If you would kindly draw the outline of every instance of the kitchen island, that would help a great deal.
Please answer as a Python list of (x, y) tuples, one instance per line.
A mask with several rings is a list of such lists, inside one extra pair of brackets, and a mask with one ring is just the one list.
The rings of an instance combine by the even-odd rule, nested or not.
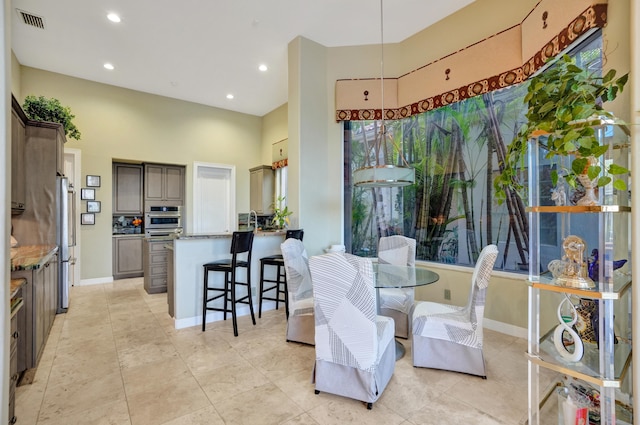
[[(173, 257), (173, 288), (167, 288), (173, 293), (167, 298), (173, 298), (173, 308), (168, 307), (174, 314), (175, 329), (201, 325), (202, 319), (203, 280), (204, 278), (203, 265), (209, 262), (230, 257), (231, 233), (218, 233), (214, 234), (183, 234), (173, 239), (173, 250), (168, 251)], [(281, 254), (280, 245), (284, 240), (285, 232), (263, 232), (259, 231), (255, 234), (252, 251), (251, 272), (252, 293), (254, 301), (254, 307), (257, 307), (260, 266), (260, 258), (270, 255)], [(210, 273), (209, 283), (223, 287), (224, 273)], [(207, 317), (207, 322), (223, 320), (223, 312), (208, 312)], [(249, 306), (238, 304), (237, 316), (249, 315)], [(242, 269), (238, 274), (240, 279), (244, 281), (246, 274)], [(222, 298), (211, 305), (222, 307)]]

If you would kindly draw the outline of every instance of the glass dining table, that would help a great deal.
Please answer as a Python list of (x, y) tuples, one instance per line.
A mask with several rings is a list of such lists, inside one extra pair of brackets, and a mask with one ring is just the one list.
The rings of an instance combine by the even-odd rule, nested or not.
[[(402, 266), (378, 263), (373, 263), (373, 268), (375, 279), (374, 283), (376, 290), (378, 310), (380, 305), (379, 293), (380, 289), (387, 288), (407, 288), (428, 285), (436, 282), (440, 279), (438, 274), (425, 268), (409, 266)], [(405, 348), (401, 342), (396, 339), (396, 360), (401, 359), (405, 353)]]

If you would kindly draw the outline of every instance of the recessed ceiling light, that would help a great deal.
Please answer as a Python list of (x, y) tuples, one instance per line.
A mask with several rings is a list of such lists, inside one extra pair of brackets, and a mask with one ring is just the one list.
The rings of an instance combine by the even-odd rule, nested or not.
[(267, 71), (268, 69), (267, 65), (263, 64), (259, 65), (258, 69), (263, 72)]
[(111, 21), (115, 23), (117, 23), (121, 22), (121, 18), (115, 13), (109, 13), (107, 16), (107, 18)]
[(234, 95), (232, 94), (228, 94), (227, 93), (226, 98), (230, 100), (234, 98)]
[(114, 68), (114, 66), (110, 63), (106, 63), (103, 65), (105, 69), (109, 70), (113, 70)]

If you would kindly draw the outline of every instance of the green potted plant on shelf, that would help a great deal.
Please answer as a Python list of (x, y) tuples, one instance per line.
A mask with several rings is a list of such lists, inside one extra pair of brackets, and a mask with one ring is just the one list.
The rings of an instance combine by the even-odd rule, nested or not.
[(616, 176), (628, 174), (630, 170), (615, 163), (610, 163), (601, 177), (602, 170), (597, 159), (607, 152), (608, 146), (600, 145), (591, 124), (603, 121), (616, 124), (623, 124), (613, 114), (603, 109), (602, 102), (614, 100), (628, 80), (628, 74), (616, 79), (616, 70), (611, 70), (603, 77), (596, 76), (593, 72), (578, 66), (573, 58), (563, 55), (553, 67), (537, 75), (531, 79), (524, 101), (528, 106), (526, 117), (528, 121), (508, 147), (502, 170), (494, 180), (495, 195), (500, 204), (505, 200), (507, 190), (512, 189), (519, 193), (523, 187), (518, 178), (519, 170), (524, 163), (530, 138), (546, 136), (546, 141), (540, 141), (547, 153), (546, 158), (573, 156), (570, 167), (559, 170), (555, 167), (551, 172), (552, 185), (556, 187), (560, 174), (572, 188), (576, 188), (580, 175), (584, 174), (599, 187), (607, 185), (613, 179), (613, 187), (619, 190), (626, 190), (625, 181)]
[(28, 118), (35, 121), (40, 121), (53, 122), (62, 124), (67, 137), (80, 140), (81, 133), (73, 123), (75, 116), (71, 112), (70, 108), (62, 105), (58, 99), (53, 98), (49, 99), (42, 96), (37, 97), (29, 94), (25, 99), (23, 106), (23, 110)]
[(272, 220), (272, 224), (274, 224), (278, 229), (282, 229), (289, 225), (289, 216), (293, 214), (293, 212), (289, 210), (287, 205), (282, 206), (285, 200), (285, 197), (278, 197), (276, 201), (273, 205), (274, 209), (274, 214)]

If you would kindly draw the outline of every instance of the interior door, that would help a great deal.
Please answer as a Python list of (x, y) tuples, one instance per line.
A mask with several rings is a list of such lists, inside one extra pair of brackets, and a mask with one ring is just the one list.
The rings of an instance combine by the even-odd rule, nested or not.
[(235, 167), (227, 165), (199, 163), (194, 163), (194, 190), (193, 233), (223, 233), (230, 232), (236, 229), (235, 210)]

